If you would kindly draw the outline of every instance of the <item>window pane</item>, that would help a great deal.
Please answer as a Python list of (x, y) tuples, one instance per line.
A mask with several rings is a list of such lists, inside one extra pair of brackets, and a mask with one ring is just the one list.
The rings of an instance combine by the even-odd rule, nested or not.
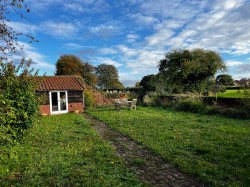
[(58, 100), (57, 93), (55, 92), (53, 92), (51, 93), (52, 97), (52, 111), (58, 111)]
[(66, 92), (60, 92), (60, 110), (66, 110)]

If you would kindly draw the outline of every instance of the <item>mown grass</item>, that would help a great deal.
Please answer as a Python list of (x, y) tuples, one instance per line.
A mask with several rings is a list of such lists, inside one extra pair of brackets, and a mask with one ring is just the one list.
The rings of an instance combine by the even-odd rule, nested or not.
[[(221, 92), (217, 93), (217, 97), (230, 98), (245, 98), (246, 96), (244, 94), (244, 90), (226, 90), (226, 92)], [(250, 92), (250, 90), (247, 90), (247, 92)]]
[(82, 116), (75, 114), (69, 114), (57, 116), (39, 118), (40, 122), (35, 125), (26, 136), (21, 143), (13, 146), (0, 146), (0, 186), (92, 186), (142, 186), (139, 180), (129, 171), (124, 167), (122, 161), (116, 156), (113, 148), (108, 143), (104, 142), (90, 126), (89, 122), (85, 120)]
[(197, 177), (209, 184), (215, 186), (246, 186), (250, 185), (250, 120), (238, 120), (225, 118), (217, 116), (197, 115), (198, 114), (179, 112), (159, 108), (143, 107), (139, 107), (137, 111), (130, 111), (124, 110), (120, 111), (100, 110), (93, 110), (89, 111), (90, 114), (104, 121), (113, 128), (129, 136), (142, 144), (183, 170), (189, 174)]

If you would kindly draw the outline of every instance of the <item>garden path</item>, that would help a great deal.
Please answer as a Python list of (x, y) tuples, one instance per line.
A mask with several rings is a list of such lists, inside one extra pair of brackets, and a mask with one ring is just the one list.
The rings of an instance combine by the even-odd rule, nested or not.
[(103, 122), (85, 113), (83, 113), (85, 118), (91, 121), (93, 127), (102, 137), (104, 139), (108, 141), (113, 145), (116, 150), (117, 154), (121, 157), (126, 165), (135, 173), (136, 173), (138, 177), (145, 185), (158, 187), (173, 186), (178, 186), (182, 187), (187, 186), (187, 187), (206, 186), (194, 178), (185, 174), (164, 160), (159, 156), (158, 156), (151, 151), (122, 134), (114, 130), (109, 127)]

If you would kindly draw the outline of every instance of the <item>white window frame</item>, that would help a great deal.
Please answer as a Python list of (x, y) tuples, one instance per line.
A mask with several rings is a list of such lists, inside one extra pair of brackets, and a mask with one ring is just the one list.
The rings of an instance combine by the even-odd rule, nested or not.
[[(53, 90), (55, 91), (50, 91), (49, 94), (50, 112), (52, 114), (59, 114), (68, 113), (68, 94), (66, 90)], [(58, 99), (57, 103), (58, 107), (58, 111), (52, 111), (52, 93), (57, 93), (57, 97)], [(66, 100), (66, 110), (61, 110), (60, 96), (60, 92), (65, 92)]]

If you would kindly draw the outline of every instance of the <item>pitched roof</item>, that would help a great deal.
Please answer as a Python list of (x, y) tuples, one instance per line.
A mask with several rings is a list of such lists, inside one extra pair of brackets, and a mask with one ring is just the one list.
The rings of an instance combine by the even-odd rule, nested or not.
[(79, 76), (44, 76), (40, 77), (35, 77), (35, 80), (41, 82), (39, 85), (39, 88), (38, 86), (37, 91), (41, 91), (58, 90), (84, 90), (84, 84), (83, 79)]

